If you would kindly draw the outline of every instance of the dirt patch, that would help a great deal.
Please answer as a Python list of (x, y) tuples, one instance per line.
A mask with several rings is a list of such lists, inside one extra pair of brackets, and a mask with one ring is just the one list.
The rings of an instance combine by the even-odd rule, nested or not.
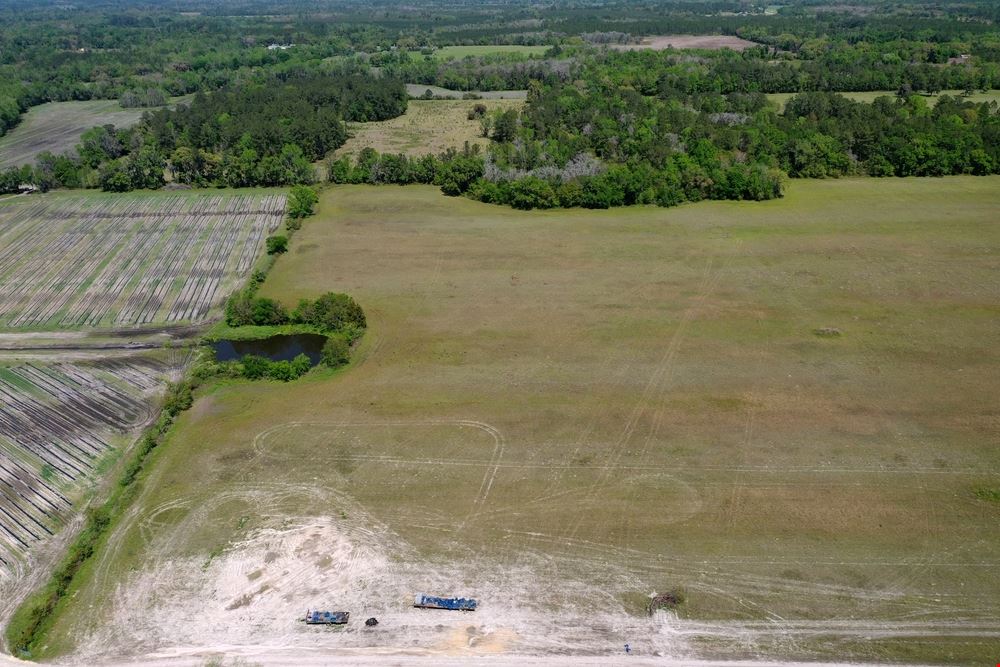
[(635, 50), (664, 50), (669, 48), (680, 49), (693, 49), (716, 50), (726, 48), (738, 51), (742, 51), (758, 44), (735, 36), (721, 35), (661, 35), (643, 38), (639, 44), (631, 44), (611, 45), (611, 49), (628, 51)]

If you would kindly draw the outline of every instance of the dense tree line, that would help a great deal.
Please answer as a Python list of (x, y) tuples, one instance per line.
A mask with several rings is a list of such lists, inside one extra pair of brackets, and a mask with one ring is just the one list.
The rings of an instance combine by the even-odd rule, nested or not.
[[(342, 0), (282, 0), (277, 5), (261, 0), (221, 0), (217, 2), (154, 3), (150, 0), (102, 0), (74, 4), (35, 1), (0, 4), (0, 135), (13, 126), (28, 107), (49, 101), (115, 99), (145, 107), (166, 98), (233, 87), (294, 71), (327, 72), (331, 63), (351, 58), (380, 67), (384, 65), (415, 82), (465, 90), (524, 88), (526, 80), (565, 75), (566, 58), (554, 53), (537, 63), (513, 56), (443, 64), (419, 57), (405, 64), (392, 60), (396, 54), (450, 44), (543, 44), (557, 47), (581, 43), (580, 35), (619, 34), (625, 42), (643, 35), (688, 33), (738, 35), (766, 45), (809, 66), (803, 74), (817, 87), (782, 85), (780, 92), (896, 88), (902, 76), (916, 89), (927, 72), (909, 74), (910, 65), (939, 64), (960, 54), (972, 54), (975, 68), (1000, 62), (1000, 42), (996, 30), (1000, 7), (990, 0), (967, 0), (958, 4), (936, 0), (867, 0), (864, 16), (825, 1), (793, 0), (783, 3), (775, 16), (764, 13), (765, 4), (733, 0), (650, 0), (640, 3), (623, 0), (587, 3), (564, 0), (541, 5), (529, 0), (484, 5), (466, 0), (451, 0), (414, 10), (383, 3), (373, 6)], [(277, 11), (283, 20), (260, 20), (259, 14), (274, 15)], [(829, 53), (842, 62), (819, 62)], [(986, 74), (995, 83), (995, 69)]]
[[(876, 176), (933, 176), (951, 174), (987, 174), (1000, 172), (1000, 116), (996, 103), (979, 103), (943, 95), (934, 105), (924, 97), (904, 91), (863, 104), (834, 93), (806, 92), (793, 97), (780, 114), (761, 92), (718, 93), (703, 85), (700, 93), (672, 87), (651, 86), (649, 91), (638, 91), (627, 76), (616, 82), (608, 55), (581, 69), (573, 82), (533, 83), (523, 112), (504, 110), (482, 117), (483, 132), (495, 141), (484, 155), (475, 149), (417, 158), (363, 151), (353, 161), (344, 157), (329, 163), (328, 178), (339, 183), (435, 183), (447, 194), (463, 194), (479, 200), (522, 208), (580, 206), (594, 208), (649, 203), (667, 206), (704, 199), (768, 199), (781, 196), (783, 176), (818, 178), (857, 174)], [(619, 54), (620, 59), (631, 63), (632, 54)]]
[(365, 149), (353, 160), (344, 156), (330, 162), (327, 178), (336, 183), (403, 184), (420, 183), (437, 185), (448, 195), (465, 195), (484, 202), (507, 205), (521, 209), (565, 207), (605, 208), (638, 204), (655, 204), (666, 206), (705, 199), (737, 199), (764, 200), (782, 196), (782, 173), (761, 164), (722, 164), (717, 156), (701, 161), (680, 154), (657, 168), (637, 162), (607, 165), (586, 159), (582, 154), (560, 168), (544, 168), (506, 172), (497, 168), (496, 157), (513, 144), (495, 146), (485, 157), (478, 150), (451, 151), (438, 156), (409, 157), (405, 155), (379, 154), (371, 149)]
[(0, 188), (13, 192), (25, 177), (43, 190), (55, 187), (97, 187), (114, 192), (163, 187), (167, 171), (175, 182), (200, 186), (271, 186), (311, 183), (314, 179), (313, 163), (344, 143), (347, 137), (344, 120), (370, 121), (387, 119), (404, 113), (407, 101), (404, 85), (396, 79), (367, 77), (353, 70), (341, 70), (336, 74), (319, 76), (307, 75), (268, 80), (260, 84), (196, 95), (189, 103), (146, 113), (139, 125), (125, 130), (103, 125), (83, 134), (75, 156), (40, 155), (35, 168), (21, 169), (0, 175)]

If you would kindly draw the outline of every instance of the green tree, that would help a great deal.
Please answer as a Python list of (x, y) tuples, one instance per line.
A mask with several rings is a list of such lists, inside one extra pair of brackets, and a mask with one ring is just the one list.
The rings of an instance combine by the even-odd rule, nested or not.
[(267, 254), (271, 255), (278, 254), (282, 254), (286, 252), (288, 248), (288, 238), (283, 235), (267, 236), (266, 243)]
[(336, 368), (349, 362), (350, 356), (350, 346), (346, 340), (341, 336), (334, 335), (329, 337), (323, 347), (322, 352), (322, 362), (328, 366)]
[(315, 205), (318, 201), (318, 196), (316, 192), (313, 188), (303, 185), (297, 185), (291, 188), (288, 205), (288, 216), (294, 219), (299, 219), (313, 215)]

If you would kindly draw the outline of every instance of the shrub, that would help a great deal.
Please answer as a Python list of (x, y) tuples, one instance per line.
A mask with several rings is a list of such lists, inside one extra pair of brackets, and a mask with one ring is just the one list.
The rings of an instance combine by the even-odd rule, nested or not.
[(313, 188), (303, 185), (297, 185), (291, 188), (288, 205), (288, 216), (294, 220), (299, 219), (313, 215), (315, 205), (318, 201), (318, 196), (316, 192)]
[(263, 378), (267, 374), (270, 363), (266, 358), (256, 355), (246, 355), (241, 359), (243, 377), (254, 380)]
[(290, 361), (270, 361), (267, 365), (266, 372), (266, 376), (272, 379), (286, 382), (294, 379), (294, 373)]
[(288, 243), (287, 237), (283, 235), (267, 236), (266, 242), (267, 254), (272, 255), (277, 254), (281, 254), (287, 251)]
[(322, 350), (322, 362), (328, 366), (336, 368), (345, 364), (349, 361), (350, 355), (350, 346), (345, 338), (336, 335), (329, 337)]
[(288, 314), (284, 307), (275, 300), (267, 298), (257, 298), (252, 301), (252, 324), (259, 325), (280, 325), (288, 322)]
[(294, 373), (295, 377), (300, 377), (309, 371), (312, 366), (312, 363), (308, 356), (304, 354), (298, 354), (291, 362), (291, 366)]
[(366, 328), (366, 320), (363, 310), (349, 295), (329, 292), (321, 296), (314, 301), (301, 300), (292, 317), (293, 321), (301, 323), (311, 324), (327, 331), (340, 331), (349, 325), (362, 329)]

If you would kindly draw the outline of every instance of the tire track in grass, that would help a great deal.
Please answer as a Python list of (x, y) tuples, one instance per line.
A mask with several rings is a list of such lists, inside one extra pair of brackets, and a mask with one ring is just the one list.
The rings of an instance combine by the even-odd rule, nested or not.
[[(715, 257), (709, 257), (706, 261), (700, 286), (693, 303), (685, 309), (668, 344), (656, 365), (642, 393), (636, 403), (618, 438), (612, 445), (605, 461), (605, 470), (616, 469), (641, 420), (647, 413), (651, 405), (661, 403), (662, 399), (657, 397), (665, 390), (664, 384), (671, 375), (676, 356), (689, 324), (701, 309), (705, 301), (717, 285), (728, 262), (720, 268), (713, 271)], [(586, 507), (593, 507), (600, 484), (606, 481), (610, 473), (605, 472), (598, 476), (585, 495), (580, 504)], [(575, 520), (569, 523), (563, 534), (570, 539), (575, 538), (586, 517), (586, 512), (580, 511)], [(656, 429), (662, 416), (662, 405), (654, 412), (651, 428)], [(647, 444), (651, 439), (651, 435), (646, 438)]]

